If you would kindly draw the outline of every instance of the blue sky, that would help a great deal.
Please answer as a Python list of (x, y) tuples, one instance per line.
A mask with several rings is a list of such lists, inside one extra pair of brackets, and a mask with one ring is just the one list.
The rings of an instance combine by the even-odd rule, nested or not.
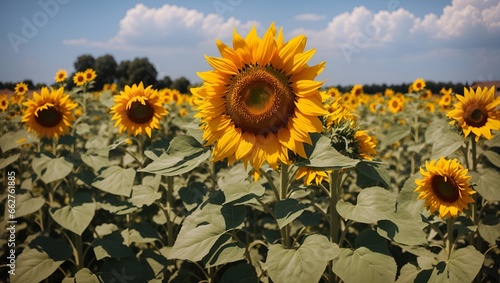
[(337, 85), (410, 82), (419, 77), (433, 81), (472, 82), (478, 80), (500, 80), (500, 0), (459, 0), (447, 1), (425, 0), (345, 1), (288, 1), (282, 0), (252, 1), (248, 0), (170, 1), (149, 0), (143, 1), (115, 0), (100, 1), (94, 0), (3, 0), (0, 5), (0, 81), (19, 81), (30, 78), (35, 82), (52, 83), (56, 71), (61, 68), (73, 73), (73, 64), (78, 55), (90, 54), (96, 57), (111, 53), (118, 62), (147, 56), (159, 73), (159, 78), (168, 75), (174, 79), (183, 75), (194, 83), (200, 81), (195, 72), (209, 70), (210, 66), (205, 61), (203, 55), (218, 56), (215, 44), (216, 38), (230, 44), (234, 27), (244, 36), (254, 24), (261, 35), (272, 22), (283, 29), (286, 41), (298, 34), (305, 34), (308, 38), (307, 48), (315, 48), (316, 53), (309, 63), (315, 64), (326, 60), (326, 68), (319, 78), (327, 85)]

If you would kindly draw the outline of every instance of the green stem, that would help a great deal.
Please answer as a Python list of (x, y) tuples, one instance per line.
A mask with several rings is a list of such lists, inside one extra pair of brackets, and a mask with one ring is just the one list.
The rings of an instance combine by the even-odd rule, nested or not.
[(76, 250), (76, 255), (75, 260), (77, 268), (77, 271), (81, 270), (84, 266), (82, 239), (81, 235), (76, 235), (78, 234), (73, 233), (73, 238), (74, 246)]
[(451, 217), (446, 220), (447, 228), (447, 243), (448, 255), (448, 259), (450, 259), (453, 248), (454, 242), (453, 236), (453, 232), (454, 218)]
[(167, 202), (166, 209), (167, 211), (165, 212), (167, 221), (167, 231), (168, 235), (167, 240), (167, 246), (172, 247), (174, 243), (174, 223), (171, 221), (170, 216), (170, 211), (172, 210), (173, 206), (173, 197), (174, 181), (173, 176), (167, 176)]
[(330, 237), (332, 243), (339, 243), (339, 236), (340, 224), (341, 220), (339, 215), (336, 209), (336, 205), (340, 198), (340, 189), (342, 173), (340, 170), (333, 170), (330, 176), (330, 193), (329, 197), (330, 205), (329, 203), (330, 223)]
[[(288, 172), (288, 165), (284, 164), (281, 164), (280, 180), (279, 197), (278, 201), (286, 199), (288, 190), (288, 177), (289, 179)], [(281, 228), (281, 235), (283, 239), (283, 244), (286, 248), (290, 248), (290, 237), (289, 233), (290, 233), (289, 225), (284, 226), (286, 227)]]

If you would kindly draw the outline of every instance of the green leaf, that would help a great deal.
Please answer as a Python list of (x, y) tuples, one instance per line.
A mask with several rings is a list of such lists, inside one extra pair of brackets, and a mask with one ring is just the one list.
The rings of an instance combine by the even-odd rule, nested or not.
[(380, 235), (397, 243), (407, 245), (427, 245), (427, 236), (423, 229), (427, 225), (422, 222), (421, 217), (414, 217), (404, 209), (398, 209), (398, 211), (391, 214), (387, 220), (379, 220), (377, 223), (377, 231)]
[(430, 270), (426, 270), (418, 269), (415, 265), (408, 263), (401, 268), (400, 274), (397, 280), (396, 279), (396, 283), (411, 283), (428, 282), (428, 280), (420, 281), (418, 281), (418, 277), (423, 275), (421, 273), (427, 272)]
[(351, 249), (342, 249), (341, 253), (337, 258), (333, 259), (333, 266), (332, 271), (342, 279), (343, 281), (357, 283), (357, 282), (364, 283), (368, 282), (373, 283), (381, 282), (382, 283), (395, 281), (397, 268), (396, 263), (393, 257), (383, 254), (374, 252), (365, 247), (360, 247), (355, 250)]
[(259, 279), (256, 272), (254, 267), (252, 265), (245, 262), (241, 262), (228, 268), (223, 274), (219, 282), (222, 283), (258, 283)]
[(35, 248), (40, 251), (47, 253), (49, 257), (56, 261), (62, 261), (66, 260), (70, 258), (72, 254), (72, 249), (70, 245), (64, 240), (59, 239), (55, 239), (45, 236), (38, 236), (27, 245), (31, 248)]
[(391, 185), (390, 177), (388, 173), (387, 169), (384, 164), (376, 162), (364, 161), (360, 161), (362, 162), (357, 163), (356, 167), (357, 171), (358, 172), (365, 176), (382, 184), (387, 187), (390, 187)]
[(45, 204), (45, 200), (43, 196), (35, 197), (35, 198), (30, 194), (32, 193), (27, 193), (20, 195), (16, 195), (16, 212), (15, 214), (16, 218), (25, 216), (30, 214), (33, 213), (38, 210)]
[(159, 239), (158, 233), (151, 225), (146, 222), (138, 222), (140, 223), (135, 223), (131, 225), (130, 229), (123, 230), (121, 234), (125, 242), (144, 243), (151, 243)]
[(294, 199), (287, 199), (276, 202), (275, 209), (276, 220), (280, 228), (283, 228), (301, 215), (305, 208), (305, 205)]
[(84, 163), (90, 167), (96, 172), (100, 170), (101, 168), (110, 166), (110, 163), (108, 157), (109, 153), (109, 149), (107, 148), (103, 148), (99, 149), (90, 149), (85, 152), (81, 154), (81, 158)]
[(86, 268), (82, 268), (82, 269), (78, 271), (75, 275), (75, 277), (67, 277), (62, 280), (62, 283), (100, 283), (100, 282), (97, 276), (90, 271), (90, 270)]
[(204, 260), (205, 264), (205, 268), (216, 266), (245, 259), (245, 246), (243, 243), (232, 240), (230, 235), (224, 233), (213, 246), (210, 252), (206, 257), (208, 259)]
[[(190, 205), (196, 204), (197, 205), (202, 203), (204, 198), (208, 191), (208, 190), (207, 186), (203, 183), (199, 182), (191, 182), (187, 187), (183, 187), (179, 189), (179, 195), (181, 199), (185, 204)], [(192, 209), (187, 208), (190, 210)]]
[(397, 203), (398, 209), (403, 208), (412, 215), (412, 218), (420, 218), (421, 212), (425, 209), (424, 206), (425, 200), (418, 200), (419, 193), (415, 192), (417, 186), (415, 182), (416, 179), (421, 179), (422, 175), (418, 172), (407, 179), (399, 193), (397, 199)]
[(10, 156), (6, 158), (0, 158), (0, 169), (2, 169), (6, 167), (17, 160), (20, 156), (20, 154), (19, 153)]
[(133, 212), (137, 210), (138, 208), (127, 201), (119, 199), (117, 196), (108, 194), (103, 197), (99, 200), (100, 207), (108, 211), (117, 215), (125, 215)]
[(204, 147), (194, 138), (187, 135), (175, 137), (170, 143), (170, 145), (166, 153), (160, 156), (144, 168), (139, 170), (141, 172), (146, 172), (168, 176), (175, 176), (189, 172), (195, 168), (210, 157), (211, 153), (208, 149)]
[(29, 143), (35, 143), (39, 142), (39, 139), (32, 133), (28, 133), (27, 129), (22, 129), (15, 132), (8, 132), (4, 134), (0, 137), (0, 146), (2, 153), (4, 153), (14, 148), (16, 148)]
[(496, 153), (497, 152), (490, 150), (488, 150), (484, 152), (483, 151), (483, 155), (494, 165), (499, 168), (500, 168), (500, 154)]
[(495, 245), (500, 236), (500, 222), (497, 216), (491, 215), (486, 215), (481, 221), (478, 226), (478, 229), (479, 233), (483, 239), (492, 245)]
[(135, 256), (131, 249), (123, 244), (124, 239), (123, 238), (119, 231), (114, 231), (114, 232), (101, 238), (99, 238), (93, 241), (92, 244), (97, 261), (107, 257), (115, 259), (119, 259), (127, 257), (133, 257)]
[(381, 139), (382, 141), (380, 145), (380, 148), (385, 148), (388, 146), (393, 144), (406, 137), (410, 135), (411, 131), (411, 127), (407, 125), (395, 125), (397, 126), (392, 126), (391, 128), (384, 138)]
[(428, 144), (433, 144), (437, 141), (442, 138), (443, 133), (448, 133), (450, 132), (449, 127), (449, 125), (447, 121), (443, 119), (435, 119), (430, 123), (425, 132), (425, 143)]
[(56, 261), (49, 257), (47, 253), (36, 250), (38, 249), (26, 247), (17, 259), (16, 264), (16, 274), (10, 277), (11, 282), (15, 283), (20, 282), (41, 282), (55, 272), (60, 265), (64, 262), (64, 260)]
[(111, 90), (106, 90), (108, 91), (103, 91), (99, 96), (99, 100), (101, 104), (105, 106), (107, 108), (111, 108), (114, 104), (114, 96)]
[(94, 216), (96, 208), (96, 205), (89, 193), (85, 192), (78, 192), (75, 196), (73, 202), (69, 205), (65, 206), (61, 208), (53, 208), (50, 210), (50, 214), (55, 221), (64, 228), (69, 230), (73, 232), (78, 235), (82, 235), (82, 234), (88, 226), (92, 220)]
[(498, 180), (500, 180), (500, 174), (492, 169), (487, 169), (480, 175), (476, 172), (470, 170), (468, 174), (472, 176), (472, 181), (478, 184), (473, 188), (485, 199), (491, 201), (500, 201), (500, 191), (498, 188)]
[(355, 242), (355, 247), (358, 248), (363, 247), (367, 248), (373, 252), (378, 253), (384, 254), (390, 256), (389, 250), (387, 246), (386, 240), (379, 235), (374, 231), (370, 229), (365, 229), (356, 237)]
[[(297, 162), (296, 166), (302, 166), (316, 169), (321, 170), (332, 169), (353, 168), (360, 160), (350, 158), (341, 154), (331, 146), (330, 139), (320, 134), (316, 142), (313, 141), (314, 147), (310, 155), (309, 159)], [(313, 138), (317, 138), (314, 135)]]
[(223, 190), (225, 198), (224, 204), (232, 203), (232, 205), (240, 204), (244, 204), (250, 202), (256, 198), (261, 196), (265, 193), (265, 188), (261, 184), (257, 183), (250, 183), (245, 182), (243, 183), (239, 183), (225, 184), (221, 189)]
[(446, 157), (453, 153), (462, 146), (464, 142), (464, 138), (458, 134), (454, 132), (446, 132), (441, 135), (439, 139), (434, 142), (432, 148), (431, 159), (439, 159), (441, 156)]
[(483, 264), (484, 258), (483, 254), (478, 251), (472, 246), (467, 246), (467, 247), (455, 250), (453, 250), (448, 261), (442, 261), (435, 267), (429, 280), (429, 282), (448, 282), (452, 283), (457, 282), (472, 282), (473, 280), (480, 270)]
[(126, 169), (119, 166), (114, 165), (107, 168), (98, 175), (92, 185), (97, 188), (109, 193), (117, 195), (122, 195), (128, 197), (130, 196), (136, 172), (134, 169), (130, 168)]
[(32, 166), (36, 174), (47, 184), (54, 181), (62, 179), (67, 176), (71, 172), (73, 168), (73, 164), (67, 161), (62, 157), (56, 158), (52, 158), (42, 153), (39, 158), (34, 158), (32, 162)]
[(390, 214), (395, 211), (395, 197), (392, 193), (380, 187), (373, 187), (362, 190), (359, 194), (356, 205), (343, 201), (338, 202), (336, 207), (339, 214), (346, 219), (351, 219), (357, 222), (364, 223), (377, 223), (377, 221), (385, 219), (390, 219)]
[(325, 236), (313, 234), (307, 237), (299, 248), (287, 249), (282, 244), (276, 244), (269, 246), (267, 258), (265, 263), (268, 269), (268, 273), (273, 282), (280, 283), (285, 283), (318, 282), (323, 274), (328, 262), (338, 255), (338, 246), (330, 242)]
[(226, 232), (225, 220), (221, 212), (221, 206), (208, 203), (202, 209), (201, 207), (197, 209), (190, 215), (186, 217), (172, 249), (170, 256), (170, 258), (185, 259), (193, 261), (200, 261), (204, 256), (208, 254), (210, 250), (220, 236)]
[(161, 198), (162, 194), (150, 186), (146, 185), (136, 185), (132, 187), (132, 196), (128, 199), (129, 203), (130, 201), (134, 206), (141, 207), (145, 205), (148, 206), (152, 204), (157, 200)]
[(224, 219), (225, 223), (226, 230), (234, 229), (235, 228), (239, 227), (243, 223), (246, 216), (246, 207), (244, 206), (222, 205), (224, 206), (221, 209), (221, 213)]

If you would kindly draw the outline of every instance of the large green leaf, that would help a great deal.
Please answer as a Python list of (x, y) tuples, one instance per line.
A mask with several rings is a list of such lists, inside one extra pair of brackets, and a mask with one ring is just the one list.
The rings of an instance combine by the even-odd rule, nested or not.
[(382, 184), (386, 187), (391, 187), (391, 181), (386, 166), (383, 164), (378, 162), (364, 161), (360, 161), (356, 166), (356, 170), (363, 175)]
[(467, 246), (467, 247), (452, 251), (450, 258), (446, 261), (442, 261), (435, 267), (429, 280), (429, 282), (447, 282), (451, 283), (458, 282), (472, 282), (473, 280), (480, 270), (483, 264), (484, 258), (483, 254), (478, 251), (472, 246)]
[(396, 263), (393, 257), (380, 253), (374, 252), (366, 247), (360, 247), (355, 250), (351, 249), (341, 249), (342, 251), (340, 255), (333, 260), (333, 266), (332, 271), (341, 278), (344, 282), (362, 283), (371, 282), (376, 283), (395, 282), (397, 268)]
[(377, 231), (380, 235), (397, 243), (408, 245), (425, 245), (428, 243), (426, 238), (427, 236), (423, 229), (426, 225), (422, 221), (420, 216), (414, 217), (402, 207), (396, 212), (390, 213), (389, 219), (383, 220), (379, 220), (377, 223)]
[(64, 228), (69, 230), (73, 232), (78, 235), (81, 235), (89, 225), (95, 215), (96, 205), (89, 193), (85, 192), (78, 192), (75, 196), (73, 202), (66, 206), (59, 208), (53, 208), (50, 210), (50, 214), (55, 221)]
[(132, 187), (132, 196), (127, 200), (130, 202), (135, 206), (140, 207), (144, 206), (144, 205), (148, 206), (154, 203), (157, 199), (161, 198), (162, 194), (148, 185), (136, 185)]
[(493, 215), (486, 215), (481, 221), (478, 226), (478, 231), (482, 238), (486, 241), (492, 245), (495, 245), (500, 236), (500, 222), (497, 216)]
[(59, 180), (67, 176), (71, 172), (73, 168), (73, 164), (67, 161), (62, 157), (56, 158), (52, 158), (42, 153), (39, 158), (34, 158), (32, 162), (32, 166), (36, 174), (41, 178), (43, 182), (47, 183), (47, 184), (53, 181)]
[(102, 168), (110, 166), (110, 163), (108, 157), (109, 153), (109, 149), (107, 148), (102, 148), (98, 149), (90, 149), (80, 155), (83, 162), (89, 166), (97, 172), (98, 171)]
[(313, 234), (307, 237), (299, 248), (288, 249), (280, 244), (276, 244), (269, 246), (266, 262), (268, 273), (272, 280), (277, 283), (287, 283), (318, 282), (322, 275), (326, 267), (328, 262), (338, 255), (339, 250), (337, 245), (330, 242), (325, 236)]
[(171, 141), (166, 153), (161, 155), (147, 166), (139, 171), (146, 172), (168, 176), (174, 176), (186, 173), (192, 170), (210, 157), (211, 152), (200, 144), (194, 137), (187, 135), (177, 136)]
[(123, 244), (124, 240), (122, 236), (119, 231), (115, 231), (110, 234), (104, 236), (93, 241), (92, 244), (97, 261), (98, 260), (108, 257), (115, 259), (119, 259), (127, 257), (133, 257), (134, 255), (131, 249)]
[[(430, 271), (432, 270), (422, 270), (422, 267), (418, 268), (415, 265), (408, 263), (401, 268), (399, 277), (396, 281), (396, 283), (423, 283), (428, 282), (428, 278), (430, 275)], [(423, 278), (421, 280), (421, 277), (425, 277)]]
[(19, 153), (10, 156), (6, 158), (0, 158), (0, 169), (2, 169), (6, 167), (17, 160), (20, 156), (20, 154)]
[(483, 152), (483, 155), (494, 165), (499, 168), (500, 168), (500, 154), (497, 153), (497, 152), (490, 150), (486, 150), (488, 151)]
[(343, 201), (338, 202), (336, 207), (338, 212), (343, 218), (352, 220), (363, 223), (375, 223), (380, 220), (391, 219), (390, 214), (395, 211), (395, 198), (394, 194), (380, 187), (370, 187), (372, 188), (367, 188), (361, 191), (358, 196), (356, 205)]
[(421, 212), (425, 209), (424, 206), (425, 200), (418, 200), (419, 193), (415, 192), (417, 186), (415, 182), (416, 179), (421, 179), (422, 177), (419, 171), (417, 173), (409, 177), (404, 184), (397, 197), (397, 203), (398, 209), (403, 208), (411, 214), (413, 218), (420, 218)]
[(443, 133), (445, 133), (450, 132), (449, 127), (449, 125), (447, 121), (443, 119), (434, 119), (428, 126), (425, 132), (425, 140), (426, 144), (432, 144), (442, 138)]
[(131, 168), (126, 169), (116, 165), (114, 165), (107, 168), (98, 175), (92, 185), (97, 188), (109, 193), (117, 195), (122, 195), (128, 197), (131, 195), (132, 187), (134, 182), (136, 171)]
[(208, 255), (204, 258), (205, 266), (206, 268), (220, 265), (245, 259), (245, 251), (246, 253), (245, 245), (241, 242), (237, 242), (232, 239), (230, 235), (224, 233), (213, 246), (211, 250)]
[(276, 202), (275, 209), (276, 220), (280, 228), (282, 228), (296, 219), (301, 215), (305, 208), (305, 205), (294, 199), (287, 199)]
[(384, 148), (397, 142), (405, 137), (409, 136), (411, 132), (411, 127), (407, 125), (395, 125), (397, 126), (392, 126), (388, 133), (386, 135), (382, 140), (381, 145), (380, 143), (380, 148)]
[(88, 268), (84, 268), (80, 270), (75, 274), (75, 277), (67, 277), (62, 280), (62, 283), (100, 283), (100, 282), (97, 276), (91, 272)]
[(146, 222), (138, 222), (140, 223), (135, 223), (131, 225), (130, 229), (123, 230), (121, 234), (124, 239), (124, 242), (129, 243), (151, 243), (159, 239), (158, 233), (151, 225)]
[(441, 135), (441, 137), (434, 142), (432, 148), (431, 159), (439, 159), (441, 156), (446, 157), (452, 154), (464, 144), (464, 140), (462, 136), (454, 132), (446, 132)]
[(27, 129), (22, 129), (15, 132), (8, 132), (4, 134), (0, 137), (0, 147), (2, 152), (4, 153), (11, 149), (19, 147), (25, 144), (39, 142), (39, 139), (32, 133), (28, 133)]
[(208, 203), (203, 208), (199, 208), (186, 218), (178, 235), (170, 254), (170, 258), (186, 259), (193, 261), (199, 261), (206, 255), (207, 255), (212, 247), (222, 234), (223, 235), (226, 231), (226, 227), (225, 220), (221, 212), (221, 206)]
[(241, 262), (225, 270), (219, 282), (222, 283), (258, 283), (259, 279), (256, 272), (254, 267), (252, 265), (245, 262)]
[(315, 142), (313, 142), (314, 146), (310, 155), (309, 159), (300, 161), (295, 165), (319, 169), (330, 169), (353, 168), (360, 160), (350, 158), (341, 154), (331, 146), (331, 142), (330, 139), (322, 135), (317, 136), (313, 136)]
[(498, 180), (500, 180), (500, 174), (492, 169), (488, 169), (481, 173), (483, 174), (478, 174), (477, 172), (469, 171), (469, 173), (472, 177), (472, 182), (478, 184), (473, 188), (485, 199), (491, 201), (500, 201), (500, 191), (498, 188)]
[(225, 198), (224, 204), (232, 203), (234, 205), (238, 204), (242, 204), (250, 202), (256, 198), (262, 196), (265, 191), (264, 187), (258, 183), (253, 183), (249, 184), (248, 182), (244, 182), (240, 183), (224, 184), (221, 188), (223, 190)]
[(247, 207), (243, 206), (223, 205), (221, 209), (221, 213), (223, 217), (225, 222), (225, 226), (226, 230), (234, 229), (235, 228), (240, 227), (244, 221), (244, 220), (246, 216), (246, 208)]
[(45, 200), (42, 196), (36, 197), (32, 197), (31, 192), (30, 194), (29, 192), (21, 195), (16, 195), (16, 212), (15, 214), (16, 218), (31, 214), (32, 213), (38, 210), (44, 205), (45, 201)]

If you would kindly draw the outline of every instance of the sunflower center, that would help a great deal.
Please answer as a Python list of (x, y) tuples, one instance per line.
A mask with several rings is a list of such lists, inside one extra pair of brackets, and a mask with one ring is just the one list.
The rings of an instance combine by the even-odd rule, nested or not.
[(146, 103), (144, 104), (143, 104), (139, 101), (135, 101), (131, 103), (130, 108), (128, 108), (126, 112), (129, 119), (133, 122), (138, 124), (142, 124), (150, 121), (154, 115), (154, 109), (150, 104), (148, 101), (143, 101)]
[(464, 119), (467, 124), (474, 127), (481, 127), (485, 125), (487, 121), (488, 117), (488, 115), (487, 110), (476, 103), (472, 103), (469, 105), (464, 110)]
[(44, 108), (36, 111), (35, 119), (38, 124), (44, 127), (48, 128), (53, 127), (59, 124), (62, 120), (63, 116), (61, 112), (56, 108), (52, 106), (48, 106), (47, 108)]
[(241, 71), (238, 75), (232, 77), (228, 88), (226, 105), (228, 114), (237, 127), (241, 128), (244, 132), (251, 132), (255, 134), (275, 133), (281, 128), (287, 125), (289, 118), (293, 115), (295, 107), (294, 100), (295, 96), (291, 87), (287, 76), (270, 66), (263, 67), (259, 66), (250, 66)]
[(437, 175), (432, 178), (431, 183), (433, 191), (437, 197), (441, 200), (445, 202), (451, 203), (457, 200), (459, 197), (458, 187), (451, 177), (446, 178), (442, 176)]

